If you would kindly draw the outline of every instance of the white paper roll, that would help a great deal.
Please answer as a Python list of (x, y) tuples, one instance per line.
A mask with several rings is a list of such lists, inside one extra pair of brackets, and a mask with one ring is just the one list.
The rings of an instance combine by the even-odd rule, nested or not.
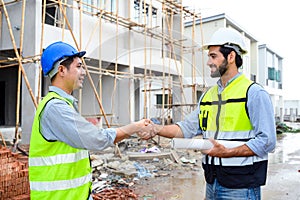
[[(207, 139), (197, 139), (191, 138), (193, 139), (183, 138), (173, 138), (171, 142), (171, 147), (175, 149), (193, 149), (202, 150), (209, 149), (213, 147), (213, 144)], [(223, 145), (227, 148), (233, 148), (245, 144), (245, 142), (233, 141), (215, 140), (219, 143)]]
[(171, 142), (171, 147), (177, 149), (193, 149), (202, 150), (209, 149), (213, 147), (213, 145), (209, 140), (199, 139), (193, 139), (177, 138), (173, 138)]

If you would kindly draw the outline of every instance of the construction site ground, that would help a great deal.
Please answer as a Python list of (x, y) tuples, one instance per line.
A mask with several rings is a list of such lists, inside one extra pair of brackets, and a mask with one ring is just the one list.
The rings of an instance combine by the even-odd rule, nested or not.
[[(171, 149), (170, 139), (154, 137), (155, 141), (142, 141), (134, 137), (120, 143), (118, 147), (120, 153), (116, 152), (116, 148), (109, 148), (100, 152), (91, 152), (93, 172), (93, 196), (95, 200), (101, 199), (138, 200), (197, 200), (205, 198), (205, 182), (201, 165), (202, 152), (195, 150)], [(300, 200), (300, 194), (299, 190), (300, 184), (300, 148), (299, 144), (300, 138), (300, 133), (284, 133), (277, 135), (277, 144), (275, 152), (270, 154), (269, 159), (268, 176), (266, 185), (262, 187), (262, 199), (280, 200), (285, 199)], [(19, 145), (20, 149), (28, 151), (27, 145)], [(288, 124), (295, 126), (300, 127), (300, 124)]]
[[(300, 200), (300, 194), (299, 190), (300, 184), (300, 148), (299, 144), (300, 138), (300, 133), (285, 133), (281, 135), (278, 135), (278, 141), (276, 149), (274, 153), (270, 154), (269, 159), (268, 176), (266, 185), (262, 187), (262, 200), (280, 200), (285, 199)], [(146, 180), (148, 181), (143, 181), (135, 186), (135, 191), (140, 195), (140, 199), (148, 199), (163, 200), (172, 199), (195, 200), (204, 199), (205, 195), (205, 182), (202, 168), (197, 165), (196, 164), (193, 168), (183, 167), (179, 170), (173, 170), (169, 172), (170, 175), (166, 177), (159, 177)], [(189, 155), (198, 159), (202, 156), (197, 153)]]
[[(125, 145), (126, 142), (120, 144), (120, 149), (124, 160), (117, 164), (121, 174), (130, 177), (131, 166), (137, 163), (145, 168), (146, 170), (134, 173), (135, 177), (143, 176), (145, 177), (135, 179), (135, 181), (127, 183), (136, 197), (131, 199), (156, 200), (168, 200), (172, 199), (193, 200), (205, 199), (205, 182), (201, 165), (201, 159), (202, 155), (200, 151), (192, 150), (170, 150), (170, 139), (160, 138), (159, 145), (155, 145), (152, 141), (144, 142), (133, 139)], [(276, 150), (269, 155), (269, 159), (268, 176), (266, 185), (262, 187), (262, 199), (266, 200), (269, 199), (275, 200), (290, 199), (296, 200), (300, 199), (300, 193), (298, 189), (300, 186), (300, 148), (299, 144), (300, 138), (300, 133), (285, 133), (277, 135), (277, 143)], [(161, 153), (157, 153), (157, 157), (152, 155), (156, 153), (140, 153), (146, 149), (154, 151), (159, 149)], [(300, 128), (300, 124), (287, 124), (296, 128)], [(138, 171), (136, 167), (133, 167), (133, 171)], [(121, 167), (125, 162), (124, 169)], [(115, 167), (108, 167), (112, 169)]]

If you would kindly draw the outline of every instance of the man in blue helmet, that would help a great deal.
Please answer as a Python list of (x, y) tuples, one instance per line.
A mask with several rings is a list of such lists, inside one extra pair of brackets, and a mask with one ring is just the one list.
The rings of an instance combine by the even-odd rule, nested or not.
[(76, 99), (71, 95), (73, 90), (82, 88), (84, 78), (86, 73), (82, 65), (81, 57), (85, 55), (85, 51), (78, 52), (75, 48), (68, 44), (58, 41), (48, 46), (44, 51), (41, 58), (41, 63), (44, 75), (50, 77), (51, 81), (49, 92), (40, 103), (37, 109), (32, 128), (29, 155), (29, 165), (30, 195), (32, 200), (51, 199), (55, 200), (62, 199), (72, 199), (81, 200), (92, 199), (91, 194), (91, 180), (92, 174), (88, 150), (102, 150), (110, 146), (135, 133), (152, 131), (148, 120), (143, 120), (118, 128), (113, 128), (101, 129), (89, 122), (78, 113)]

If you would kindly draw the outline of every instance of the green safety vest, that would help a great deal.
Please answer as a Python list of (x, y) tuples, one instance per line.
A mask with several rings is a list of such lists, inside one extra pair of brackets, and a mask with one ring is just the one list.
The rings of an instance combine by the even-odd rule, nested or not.
[[(203, 139), (212, 138), (217, 139), (220, 143), (225, 142), (228, 148), (239, 146), (244, 144), (251, 139), (255, 138), (255, 133), (248, 115), (247, 106), (247, 94), (249, 87), (254, 83), (242, 75), (233, 80), (219, 95), (218, 86), (214, 86), (205, 93), (200, 103), (199, 123), (203, 134)], [(222, 186), (230, 188), (243, 188), (256, 187), (265, 184), (266, 179), (267, 161), (267, 155), (263, 157), (254, 156), (242, 157), (219, 158), (206, 155), (202, 159), (202, 164), (204, 171), (205, 178), (208, 184), (213, 184), (215, 177)]]
[(80, 199), (85, 200), (89, 198), (91, 187), (92, 170), (91, 170), (89, 154), (87, 150), (79, 149), (73, 147), (63, 142), (57, 141), (47, 141), (40, 132), (41, 129), (40, 124), (40, 118), (44, 108), (49, 100), (56, 98), (64, 101), (73, 108), (72, 103), (54, 92), (49, 92), (46, 96), (40, 103), (36, 112), (32, 129), (29, 154), (29, 170), (30, 192), (30, 196), (32, 200), (47, 200), (74, 199), (78, 200)]

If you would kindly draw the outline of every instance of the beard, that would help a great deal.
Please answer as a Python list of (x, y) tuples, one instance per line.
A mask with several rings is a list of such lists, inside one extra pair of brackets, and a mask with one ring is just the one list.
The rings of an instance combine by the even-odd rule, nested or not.
[(227, 70), (227, 66), (228, 64), (227, 60), (224, 60), (222, 64), (218, 67), (217, 66), (213, 64), (209, 66), (211, 69), (211, 77), (214, 78), (223, 76)]

